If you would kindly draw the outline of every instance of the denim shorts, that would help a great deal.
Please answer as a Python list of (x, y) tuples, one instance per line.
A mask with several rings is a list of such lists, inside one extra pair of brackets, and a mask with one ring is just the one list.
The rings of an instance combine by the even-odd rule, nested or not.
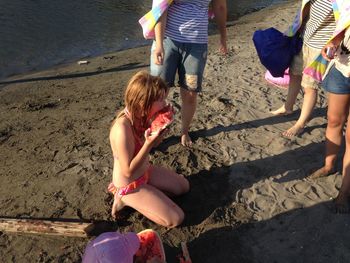
[(157, 65), (154, 63), (153, 52), (156, 45), (154, 40), (151, 51), (150, 75), (159, 76), (170, 86), (174, 86), (176, 72), (178, 72), (179, 80), (179, 85), (183, 88), (195, 92), (201, 92), (202, 88), (203, 75), (205, 66), (206, 65), (208, 44), (187, 43), (183, 43), (172, 40), (166, 37), (163, 42), (164, 50), (164, 58), (163, 65)]
[(322, 85), (325, 90), (331, 93), (338, 94), (350, 94), (350, 78), (344, 76), (341, 72), (336, 69), (334, 65), (330, 68), (330, 69), (328, 73), (322, 82)]

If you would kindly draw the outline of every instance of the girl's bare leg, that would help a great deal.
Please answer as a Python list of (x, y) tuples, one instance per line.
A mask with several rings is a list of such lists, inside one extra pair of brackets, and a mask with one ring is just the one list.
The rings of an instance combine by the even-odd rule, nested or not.
[(295, 103), (297, 97), (301, 88), (301, 84), (302, 76), (300, 75), (296, 75), (290, 74), (290, 81), (286, 102), (278, 109), (270, 112), (274, 115), (287, 115), (292, 113), (293, 111), (293, 107)]
[(182, 175), (178, 174), (171, 170), (163, 167), (153, 166), (150, 168), (151, 174), (149, 184), (152, 185), (160, 190), (173, 195), (180, 195), (185, 193), (189, 191), (190, 188), (188, 180)]
[[(168, 169), (163, 167), (151, 166), (150, 171), (150, 178), (148, 184), (151, 185), (159, 190), (163, 191), (167, 194), (174, 195), (180, 195), (188, 192), (190, 188), (188, 180), (183, 176), (176, 173)], [(138, 210), (133, 206), (125, 202), (126, 197), (130, 195), (130, 194), (124, 196), (114, 195), (114, 201), (112, 207), (112, 216), (115, 217), (117, 212), (122, 209), (125, 205), (130, 206)], [(152, 220), (156, 222), (156, 220), (154, 220), (149, 217)]]
[(308, 87), (304, 88), (305, 92), (300, 116), (296, 123), (289, 129), (283, 133), (283, 136), (289, 137), (296, 136), (302, 132), (305, 126), (309, 120), (311, 116), (312, 112), (317, 100), (317, 90), (313, 88), (307, 88)]
[(346, 213), (350, 212), (349, 210), (350, 206), (349, 204), (350, 188), (350, 129), (349, 124), (350, 126), (350, 120), (348, 119), (347, 127), (346, 132), (346, 149), (343, 160), (342, 182), (338, 195), (335, 200), (335, 208), (337, 213)]
[(127, 195), (123, 196), (122, 200), (125, 205), (133, 208), (151, 220), (160, 225), (167, 227), (174, 227), (182, 223), (184, 217), (184, 213), (181, 208), (176, 205), (172, 200), (161, 191), (149, 184), (144, 184), (137, 189)]
[(335, 94), (329, 93), (328, 102), (328, 109), (327, 116), (328, 120), (326, 132), (326, 150), (325, 165), (310, 175), (309, 177), (313, 179), (329, 175), (334, 169), (337, 154), (341, 145), (342, 139), (342, 132), (344, 124), (348, 115), (349, 109), (350, 99), (350, 95), (345, 95)]
[(192, 92), (182, 88), (180, 90), (181, 102), (182, 100), (181, 109), (181, 119), (182, 127), (181, 138), (181, 142), (183, 146), (189, 147), (192, 145), (192, 141), (189, 135), (189, 129), (196, 110), (197, 102), (197, 94), (196, 92)]
[(122, 200), (121, 201), (122, 196), (120, 196), (117, 194), (115, 194), (114, 197), (113, 201), (111, 214), (114, 219), (116, 216), (118, 211), (119, 211), (125, 206)]

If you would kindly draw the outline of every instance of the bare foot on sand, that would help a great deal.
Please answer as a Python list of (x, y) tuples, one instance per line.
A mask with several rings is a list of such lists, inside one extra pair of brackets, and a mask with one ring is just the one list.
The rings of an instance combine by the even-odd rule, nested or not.
[(322, 168), (318, 169), (312, 173), (307, 177), (310, 179), (317, 179), (323, 177), (325, 177), (333, 173), (334, 173), (333, 168), (320, 167)]
[(181, 144), (186, 147), (191, 147), (192, 145), (192, 141), (188, 133), (184, 133), (186, 134), (182, 134), (181, 139)]
[(296, 124), (291, 127), (291, 128), (287, 130), (282, 133), (283, 136), (288, 138), (292, 138), (292, 137), (300, 135), (304, 130), (304, 126), (300, 125), (296, 123)]
[(271, 114), (276, 116), (287, 115), (291, 114), (293, 113), (292, 108), (290, 111), (288, 108), (288, 111), (285, 107), (285, 105), (282, 105), (279, 109), (272, 111), (270, 111)]
[(334, 201), (334, 212), (340, 214), (348, 213), (350, 212), (349, 195), (343, 192), (339, 192), (339, 193), (335, 200)]
[(121, 196), (116, 193), (114, 196), (113, 204), (112, 206), (112, 210), (111, 214), (113, 218), (116, 218), (117, 212), (121, 210), (124, 206), (124, 204), (121, 199), (123, 197)]

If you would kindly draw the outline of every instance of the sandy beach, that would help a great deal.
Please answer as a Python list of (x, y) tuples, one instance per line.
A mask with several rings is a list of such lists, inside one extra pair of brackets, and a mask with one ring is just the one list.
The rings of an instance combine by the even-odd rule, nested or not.
[[(151, 162), (171, 168), (184, 175), (190, 180), (191, 192), (174, 200), (185, 210), (185, 222), (174, 230), (157, 226), (132, 209), (124, 208), (118, 221), (112, 221), (110, 214), (112, 198), (106, 191), (111, 177), (113, 159), (108, 140), (109, 127), (116, 111), (123, 107), (123, 92), (129, 78), (138, 70), (148, 70), (150, 47), (142, 47), (87, 59), (91, 63), (79, 66), (76, 62), (39, 72), (12, 77), (0, 82), (0, 181), (1, 217), (17, 218), (109, 221), (114, 230), (138, 232), (146, 228), (152, 228), (159, 232), (165, 244), (168, 262), (180, 262), (176, 257), (180, 252), (180, 242), (187, 242), (193, 262), (348, 262), (350, 257), (349, 215), (333, 214), (331, 198), (335, 197), (341, 181), (341, 157), (338, 163), (338, 173), (313, 181), (306, 179), (312, 169), (320, 167), (323, 161), (327, 106), (327, 95), (322, 91), (311, 120), (301, 136), (290, 139), (283, 138), (280, 134), (298, 119), (302, 98), (299, 94), (295, 113), (287, 117), (274, 117), (268, 112), (282, 105), (287, 91), (270, 85), (264, 80), (265, 70), (259, 61), (251, 39), (254, 31), (273, 26), (283, 31), (293, 19), (299, 1), (291, 2), (270, 7), (243, 17), (229, 26), (229, 53), (225, 58), (218, 53), (218, 35), (210, 36), (209, 51), (204, 83), (191, 133), (195, 143), (192, 149), (182, 147), (179, 143), (180, 122), (178, 116), (167, 138), (151, 155)], [(0, 262), (79, 262), (89, 239), (18, 234), (0, 233)], [(169, 98), (179, 111), (179, 88), (172, 88)]]

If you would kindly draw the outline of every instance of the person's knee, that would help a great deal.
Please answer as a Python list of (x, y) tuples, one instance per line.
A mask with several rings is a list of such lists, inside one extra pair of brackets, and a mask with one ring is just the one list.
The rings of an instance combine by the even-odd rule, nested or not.
[(197, 100), (197, 93), (195, 92), (189, 91), (185, 90), (187, 91), (183, 91), (183, 95), (182, 98), (185, 103), (190, 104), (195, 104)]
[(335, 115), (331, 114), (327, 114), (328, 123), (328, 127), (333, 128), (341, 127), (343, 124), (344, 120), (345, 119), (340, 116)]
[(183, 221), (185, 216), (183, 211), (179, 208), (177, 208), (176, 211), (172, 211), (174, 212), (169, 214), (171, 214), (171, 217), (167, 220), (166, 227), (172, 228), (180, 225)]
[(190, 186), (189, 181), (185, 178), (183, 178), (181, 185), (181, 194), (183, 194), (189, 192), (190, 188)]
[(317, 96), (317, 89), (313, 88), (305, 87), (304, 90), (305, 95), (303, 96)]
[(179, 181), (178, 182), (177, 187), (174, 188), (173, 193), (175, 195), (181, 195), (186, 193), (189, 192), (190, 188), (190, 185), (188, 180), (184, 177), (182, 179), (181, 177)]

